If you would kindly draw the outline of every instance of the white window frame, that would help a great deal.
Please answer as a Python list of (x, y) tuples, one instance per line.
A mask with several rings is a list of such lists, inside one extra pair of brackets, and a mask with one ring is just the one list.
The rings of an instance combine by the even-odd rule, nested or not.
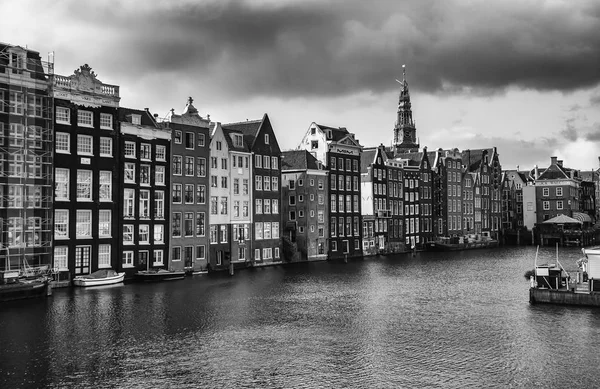
[(70, 109), (65, 107), (56, 107), (56, 112), (55, 119), (56, 123), (65, 124), (70, 124)]
[(109, 137), (100, 137), (99, 144), (99, 155), (102, 157), (112, 157), (113, 155), (113, 139)]
[[(99, 237), (104, 238), (112, 236), (112, 210), (99, 210), (98, 217), (98, 233)], [(103, 224), (106, 226), (103, 228)]]
[[(81, 239), (92, 238), (92, 210), (76, 210), (76, 238)], [(81, 233), (87, 224), (87, 233), (83, 234)]]
[(107, 268), (111, 268), (111, 245), (109, 244), (99, 244), (98, 247), (98, 265), (99, 269)]
[(113, 129), (113, 115), (106, 113), (100, 113), (100, 128), (103, 129)]
[(70, 135), (69, 133), (61, 132), (56, 132), (55, 139), (55, 151), (58, 153), (66, 154), (70, 154)]
[(87, 127), (93, 127), (93, 112), (85, 110), (78, 110), (77, 113), (77, 122), (78, 126)]
[(81, 155), (92, 156), (93, 154), (93, 137), (91, 136), (79, 134), (77, 136), (77, 155)]

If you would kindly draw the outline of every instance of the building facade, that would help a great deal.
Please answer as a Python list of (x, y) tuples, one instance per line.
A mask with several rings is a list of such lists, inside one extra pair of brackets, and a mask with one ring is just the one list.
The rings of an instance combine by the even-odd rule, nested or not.
[(168, 269), (175, 271), (205, 271), (208, 267), (208, 236), (206, 227), (208, 219), (208, 190), (210, 171), (208, 164), (209, 157), (210, 131), (210, 120), (200, 116), (190, 96), (182, 113), (177, 115), (173, 109), (161, 123), (161, 127), (170, 132), (172, 137), (170, 158), (171, 162), (171, 173), (170, 180), (171, 184), (170, 209), (171, 231), (169, 239), (170, 255), (168, 259)]
[(121, 269), (121, 257), (117, 250), (120, 239), (118, 232), (120, 201), (119, 181), (118, 126), (119, 86), (102, 83), (87, 64), (78, 69), (69, 77), (54, 75), (55, 148), (54, 159), (54, 179), (55, 183), (54, 200), (54, 267), (73, 276), (87, 274), (102, 268)]
[[(52, 267), (53, 225), (53, 198), (54, 188), (53, 165), (54, 161), (53, 126), (53, 102), (52, 85), (53, 63), (41, 60), (39, 53), (25, 48), (0, 43), (0, 269), (9, 270), (25, 270), (29, 267), (41, 267), (48, 268)], [(65, 263), (62, 268), (67, 269)]]
[(155, 119), (148, 110), (138, 110), (119, 107), (119, 137), (117, 151), (120, 170), (118, 175), (119, 179), (118, 190), (121, 203), (118, 214), (117, 235), (119, 239), (118, 249), (121, 259), (119, 270), (124, 271), (129, 279), (138, 270), (165, 268), (168, 264), (170, 227), (169, 226), (170, 204), (169, 197), (170, 159), (171, 131), (159, 127)]

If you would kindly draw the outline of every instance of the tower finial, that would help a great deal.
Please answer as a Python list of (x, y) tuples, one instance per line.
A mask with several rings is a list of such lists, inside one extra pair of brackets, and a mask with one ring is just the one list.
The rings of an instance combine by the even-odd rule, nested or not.
[(407, 81), (406, 80), (406, 65), (404, 64), (402, 65), (403, 71), (403, 82)]

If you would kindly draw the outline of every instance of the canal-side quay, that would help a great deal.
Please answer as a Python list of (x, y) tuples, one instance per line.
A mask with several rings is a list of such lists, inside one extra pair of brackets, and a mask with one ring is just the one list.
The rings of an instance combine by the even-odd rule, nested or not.
[[(97, 388), (186, 387), (220, 388), (229, 387), (275, 388), (290, 387), (362, 388), (385, 387), (436, 387), (453, 388), (476, 387), (596, 387), (600, 384), (596, 372), (600, 357), (593, 351), (600, 347), (600, 312), (594, 308), (528, 304), (529, 283), (522, 275), (533, 267), (535, 247), (513, 247), (497, 249), (442, 253), (419, 252), (415, 254), (373, 257), (362, 260), (312, 262), (286, 266), (263, 267), (237, 272), (234, 278), (222, 273), (190, 277), (178, 282), (121, 284), (91, 288), (68, 288), (55, 290), (52, 298), (10, 302), (0, 305), (0, 387), (93, 387)], [(567, 267), (580, 257), (579, 249), (561, 249), (561, 262)], [(540, 248), (540, 256), (553, 256), (554, 248)]]

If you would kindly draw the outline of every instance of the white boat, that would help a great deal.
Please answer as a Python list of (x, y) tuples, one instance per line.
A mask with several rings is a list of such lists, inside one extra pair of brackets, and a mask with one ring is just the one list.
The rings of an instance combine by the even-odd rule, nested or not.
[(108, 285), (123, 282), (125, 274), (124, 272), (118, 274), (115, 270), (109, 269), (102, 269), (87, 275), (80, 276), (76, 276), (73, 280), (74, 285), (79, 286), (91, 286)]

